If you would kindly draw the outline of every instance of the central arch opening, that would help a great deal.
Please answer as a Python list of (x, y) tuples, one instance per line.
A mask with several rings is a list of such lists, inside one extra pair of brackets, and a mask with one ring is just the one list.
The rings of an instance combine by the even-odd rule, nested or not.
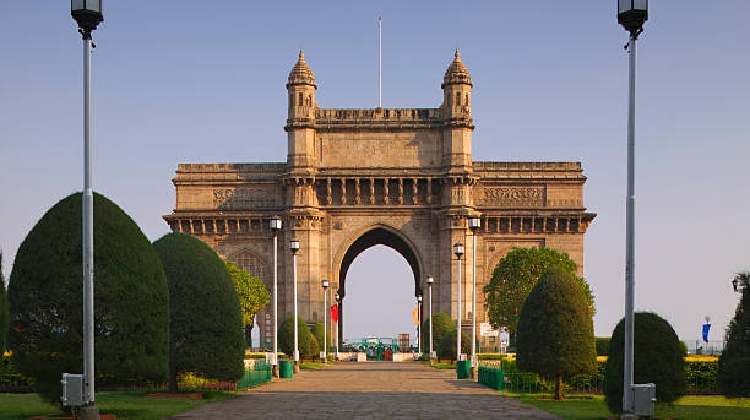
[(414, 286), (412, 282), (413, 274), (406, 260), (394, 250), (382, 245), (376, 245), (357, 256), (351, 265), (347, 275), (347, 295), (344, 303), (346, 316), (343, 320), (344, 340), (351, 342), (369, 337), (394, 338), (403, 333), (409, 334), (413, 341), (415, 330), (412, 313), (417, 301), (413, 295)]
[[(419, 260), (407, 238), (398, 231), (388, 227), (378, 226), (364, 233), (351, 244), (343, 256), (339, 273), (339, 286), (336, 292), (340, 299), (339, 306), (339, 339), (359, 339), (383, 334), (387, 338), (397, 339), (399, 334), (408, 334), (413, 337), (416, 333), (411, 314), (416, 304), (416, 296), (422, 294), (420, 268)], [(353, 301), (352, 286), (356, 292), (360, 288), (361, 300)], [(355, 318), (351, 319), (348, 311), (354, 311)], [(374, 258), (369, 264), (370, 256)], [(367, 251), (367, 255), (359, 256)]]

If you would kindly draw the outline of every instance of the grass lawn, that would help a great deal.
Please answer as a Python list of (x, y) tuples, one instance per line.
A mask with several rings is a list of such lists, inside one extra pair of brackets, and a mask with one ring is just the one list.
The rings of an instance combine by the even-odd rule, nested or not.
[(456, 365), (454, 363), (448, 362), (434, 362), (432, 366), (431, 367), (438, 369), (456, 369)]
[(301, 370), (302, 369), (306, 369), (317, 370), (325, 368), (326, 366), (324, 363), (320, 362), (300, 362), (299, 366)]
[[(146, 396), (146, 392), (138, 391), (125, 391), (123, 392), (102, 392), (96, 394), (96, 404), (101, 414), (108, 413), (115, 414), (118, 419), (159, 419), (186, 411), (204, 404), (220, 400), (234, 395), (234, 393), (217, 391), (203, 392), (203, 399), (199, 400), (195, 399), (152, 398)], [(19, 419), (24, 419), (34, 415), (60, 414), (59, 409), (42, 401), (36, 394), (0, 394), (0, 420)]]
[(4, 420), (11, 419), (25, 419), (34, 415), (40, 415), (55, 414), (59, 413), (59, 409), (52, 405), (48, 404), (35, 394), (0, 394), (0, 419)]
[[(657, 405), (655, 412), (655, 419), (713, 419), (717, 420), (730, 419), (750, 419), (750, 399), (729, 400), (721, 396), (685, 396), (672, 406), (666, 405)], [(540, 395), (503, 393), (523, 402), (567, 419), (598, 419), (617, 418), (609, 412), (602, 396), (569, 396), (567, 400), (561, 401), (552, 400), (550, 394)]]

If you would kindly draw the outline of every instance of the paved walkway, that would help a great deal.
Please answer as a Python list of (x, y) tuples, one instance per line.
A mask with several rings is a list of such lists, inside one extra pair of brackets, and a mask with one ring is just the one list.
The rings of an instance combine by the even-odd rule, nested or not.
[(470, 381), (455, 379), (455, 370), (442, 370), (430, 368), (413, 362), (396, 363), (386, 362), (342, 362), (322, 370), (302, 370), (291, 379), (276, 379), (271, 383), (247, 391), (237, 397), (206, 405), (174, 417), (172, 419), (251, 419), (255, 418), (356, 419), (390, 418), (403, 419), (421, 418), (426, 419), (460, 419), (464, 418), (481, 419), (514, 418), (557, 419), (557, 417), (513, 399), (502, 396), (499, 392)]

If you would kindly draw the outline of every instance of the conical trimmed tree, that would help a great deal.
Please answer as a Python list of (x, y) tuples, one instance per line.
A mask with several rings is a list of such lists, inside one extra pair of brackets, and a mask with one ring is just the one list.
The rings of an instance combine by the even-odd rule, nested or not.
[(155, 242), (154, 246), (161, 259), (169, 286), (170, 310), (170, 392), (177, 392), (179, 373), (189, 372), (210, 378), (233, 380), (240, 378), (243, 372), (244, 346), (244, 337), (241, 312), (237, 293), (225, 264), (213, 249), (195, 237), (181, 233), (169, 233)]
[(553, 268), (543, 274), (528, 296), (523, 305), (519, 319), (517, 341), (517, 367), (522, 370), (555, 377), (555, 399), (563, 399), (562, 381), (564, 377), (580, 374), (596, 373), (596, 353), (593, 329), (593, 311), (588, 296), (581, 286), (575, 275), (566, 270)]
[(730, 322), (727, 328), (725, 345), (718, 363), (717, 384), (720, 392), (730, 398), (750, 398), (750, 272), (737, 274), (736, 278), (742, 288), (740, 301), (736, 309), (734, 318)]
[[(63, 372), (82, 373), (82, 193), (75, 193), (58, 202), (33, 227), (19, 247), (11, 273), (8, 292), (11, 316), (9, 347), (14, 351), (14, 363), (20, 373), (35, 379), (35, 390), (50, 402), (58, 404), (63, 391), (59, 382)], [(168, 360), (169, 299), (167, 285), (161, 263), (151, 244), (133, 220), (114, 203), (101, 195), (93, 194), (95, 358), (96, 389), (100, 383), (123, 384), (163, 381), (167, 378)]]
[(6, 347), (6, 339), (10, 323), (10, 315), (7, 297), (7, 294), (4, 276), (2, 272), (2, 255), (0, 252), (0, 353), (3, 353)]
[[(633, 365), (634, 375), (633, 380), (635, 384), (652, 383), (656, 385), (656, 395), (657, 403), (671, 404), (686, 394), (686, 380), (684, 364), (684, 352), (681, 342), (669, 322), (654, 313), (644, 312), (635, 312), (634, 317), (634, 358)], [(611, 412), (618, 414), (622, 413), (624, 376), (624, 319), (617, 324), (612, 334), (607, 362), (605, 366), (605, 399)]]

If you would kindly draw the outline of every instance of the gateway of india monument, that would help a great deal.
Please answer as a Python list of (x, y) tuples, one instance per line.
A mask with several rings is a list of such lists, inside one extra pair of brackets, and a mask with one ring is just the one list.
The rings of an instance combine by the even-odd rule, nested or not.
[[(354, 259), (365, 250), (380, 243), (400, 253), (412, 269), (413, 293), (427, 298), (427, 276), (433, 276), (432, 312), (446, 312), (454, 319), (460, 315), (465, 333), (472, 335), (472, 279), (475, 274), (477, 289), (477, 323), (488, 322), (482, 292), (499, 260), (515, 247), (550, 247), (568, 253), (578, 264), (579, 275), (583, 275), (584, 235), (595, 214), (586, 212), (583, 201), (585, 179), (580, 162), (493, 162), (472, 160), (472, 78), (457, 53), (445, 72), (441, 87), (444, 93), (442, 103), (433, 108), (326, 109), (318, 106), (315, 76), (301, 51), (287, 81), (288, 111), (285, 128), (288, 143), (286, 163), (180, 163), (173, 180), (176, 194), (175, 210), (164, 218), (172, 230), (195, 235), (221, 255), (259, 278), (272, 292), (274, 235), (269, 222), (277, 215), (284, 224), (278, 234), (278, 322), (293, 315), (293, 256), (288, 244), (293, 238), (301, 243), (297, 258), (299, 316), (309, 323), (323, 322), (324, 304), (323, 278), (330, 282), (329, 306), (335, 293), (339, 295), (339, 339), (344, 337), (340, 321), (345, 315), (347, 272)], [(272, 304), (257, 314), (262, 347), (272, 347)], [(465, 244), (460, 276), (453, 244)], [(475, 250), (468, 219), (479, 217)], [(476, 273), (472, 272), (472, 259), (476, 258)], [(459, 294), (462, 312), (457, 314)]]

